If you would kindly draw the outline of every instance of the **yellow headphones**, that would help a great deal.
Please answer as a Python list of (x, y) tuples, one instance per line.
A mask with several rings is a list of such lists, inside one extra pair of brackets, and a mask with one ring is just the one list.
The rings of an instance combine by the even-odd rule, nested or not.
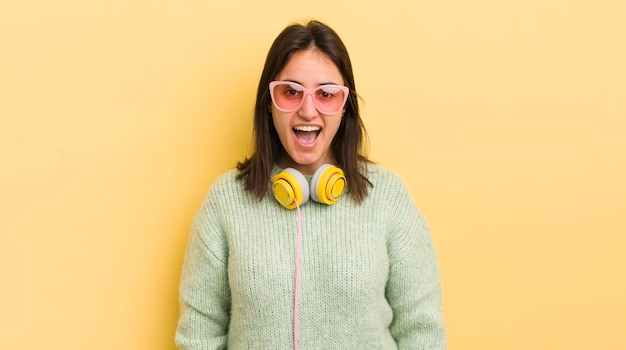
[(292, 168), (287, 168), (273, 177), (272, 184), (272, 192), (277, 201), (284, 207), (288, 209), (294, 209), (297, 205), (301, 205), (307, 202), (310, 196), (316, 202), (330, 205), (335, 203), (344, 192), (346, 185), (346, 179), (343, 171), (337, 167), (329, 164), (325, 164), (315, 171), (310, 186), (302, 173)]

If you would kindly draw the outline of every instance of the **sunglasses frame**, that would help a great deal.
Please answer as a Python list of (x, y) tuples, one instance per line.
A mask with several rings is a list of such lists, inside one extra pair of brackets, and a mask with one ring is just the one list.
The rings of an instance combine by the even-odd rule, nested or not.
[[(304, 87), (300, 84), (290, 81), (272, 81), (269, 85), (270, 94), (273, 105), (281, 112), (292, 112), (296, 111), (301, 108), (307, 95), (311, 95), (316, 110), (322, 114), (326, 114), (327, 115), (339, 113), (345, 106), (346, 103), (349, 96), (350, 90), (347, 86), (332, 84), (321, 85), (313, 89), (308, 89)], [(327, 113), (320, 110), (316, 103), (315, 93), (320, 89), (329, 88), (327, 87), (337, 88), (343, 92), (344, 96), (343, 101), (340, 108), (336, 111), (332, 113)], [(284, 109), (278, 106), (275, 100), (274, 93), (274, 88), (278, 85), (284, 85), (282, 84), (294, 85), (300, 88), (303, 93), (302, 98), (299, 104), (296, 108), (292, 109)]]

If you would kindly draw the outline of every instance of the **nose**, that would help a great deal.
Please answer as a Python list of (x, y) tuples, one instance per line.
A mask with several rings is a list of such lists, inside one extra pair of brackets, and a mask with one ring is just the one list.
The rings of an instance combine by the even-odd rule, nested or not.
[(314, 98), (312, 94), (307, 94), (303, 97), (303, 101), (298, 114), (302, 117), (307, 118), (311, 118), (316, 117), (318, 113), (313, 99)]

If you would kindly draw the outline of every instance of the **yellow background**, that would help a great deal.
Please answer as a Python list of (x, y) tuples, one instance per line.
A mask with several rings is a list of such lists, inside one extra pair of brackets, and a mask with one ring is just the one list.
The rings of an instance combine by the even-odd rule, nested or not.
[(178, 315), (177, 286), (190, 221), (213, 180), (250, 152), (251, 116), (256, 86), (268, 48), (279, 31), (292, 21), (319, 17), (340, 32), (352, 56), (359, 91), (364, 100), (363, 116), (371, 137), (371, 158), (403, 177), (431, 225), (441, 268), (450, 349), (626, 349), (626, 258), (626, 2), (620, 0), (580, 1), (547, 0), (343, 1), (86, 1), (2, 0), (0, 12), (0, 349), (174, 349), (173, 338)]

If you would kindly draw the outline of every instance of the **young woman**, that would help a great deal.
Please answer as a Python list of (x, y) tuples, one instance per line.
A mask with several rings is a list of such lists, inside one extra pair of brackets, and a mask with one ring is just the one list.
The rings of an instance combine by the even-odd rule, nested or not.
[(254, 120), (255, 153), (215, 182), (194, 220), (185, 258), (180, 287), (181, 315), (176, 336), (179, 349), (444, 349), (446, 342), (441, 306), (440, 278), (428, 226), (416, 208), (401, 180), (388, 171), (371, 163), (361, 151), (366, 131), (360, 117), (352, 68), (346, 48), (333, 29), (314, 20), (304, 25), (290, 25), (279, 34), (269, 51), (258, 87)]

